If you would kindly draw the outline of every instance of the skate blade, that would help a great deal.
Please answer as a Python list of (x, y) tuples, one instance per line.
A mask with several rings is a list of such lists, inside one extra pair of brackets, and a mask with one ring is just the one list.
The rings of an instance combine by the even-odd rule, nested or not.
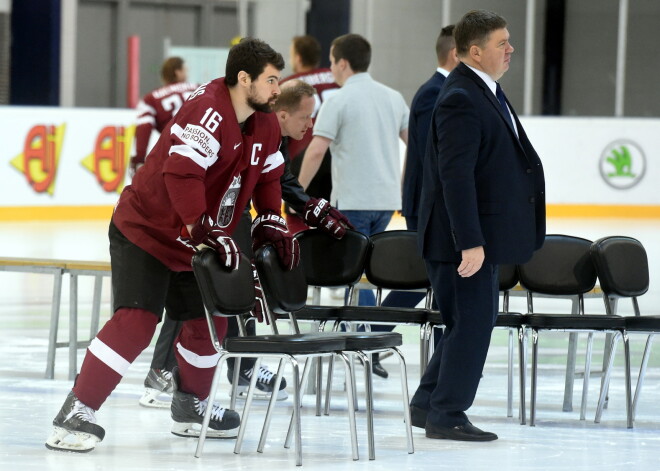
[[(182, 423), (174, 422), (171, 431), (172, 434), (183, 437), (199, 437), (201, 430), (201, 424), (191, 423)], [(237, 438), (239, 427), (225, 430), (216, 430), (209, 427), (207, 430), (206, 438), (211, 439), (226, 439)]]
[(70, 431), (60, 427), (55, 427), (53, 434), (48, 438), (45, 445), (49, 450), (59, 451), (81, 453), (86, 453), (92, 451), (95, 447), (97, 443), (101, 441), (97, 436), (88, 433), (78, 432), (70, 432)]
[[(258, 390), (254, 392), (253, 397), (254, 400), (270, 400), (271, 396), (271, 393), (266, 392)], [(248, 392), (248, 386), (238, 386), (237, 391), (237, 397), (244, 399), (247, 398)], [(288, 394), (285, 389), (278, 390), (277, 401), (282, 401), (288, 399)], [(231, 397), (231, 390), (229, 394)]]
[(143, 396), (139, 400), (139, 405), (150, 408), (165, 408), (169, 409), (171, 406), (171, 400), (167, 401), (160, 400), (158, 397), (162, 395), (166, 395), (168, 394), (156, 389), (147, 388)]

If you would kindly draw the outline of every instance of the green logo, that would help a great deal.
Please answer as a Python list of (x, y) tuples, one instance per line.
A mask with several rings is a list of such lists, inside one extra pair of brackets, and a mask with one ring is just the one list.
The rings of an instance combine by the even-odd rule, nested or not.
[(600, 173), (605, 182), (610, 186), (617, 189), (628, 189), (633, 187), (638, 184), (643, 177), (646, 169), (646, 160), (643, 152), (640, 146), (633, 142), (628, 140), (618, 140), (609, 144), (603, 151), (600, 161)]

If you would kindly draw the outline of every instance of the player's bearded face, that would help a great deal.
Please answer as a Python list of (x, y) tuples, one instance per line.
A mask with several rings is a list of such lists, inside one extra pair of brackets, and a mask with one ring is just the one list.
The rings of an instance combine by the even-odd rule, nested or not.
[(247, 103), (250, 107), (256, 111), (268, 113), (273, 111), (272, 107), (275, 102), (277, 98), (277, 95), (271, 95), (266, 98), (261, 98), (258, 90), (254, 82), (250, 86), (247, 98)]

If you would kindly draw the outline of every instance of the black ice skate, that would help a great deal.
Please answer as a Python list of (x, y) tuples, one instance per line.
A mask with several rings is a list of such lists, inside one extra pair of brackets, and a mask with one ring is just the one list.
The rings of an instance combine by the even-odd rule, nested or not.
[(100, 426), (96, 424), (95, 411), (81, 402), (71, 391), (67, 397), (60, 411), (53, 421), (54, 431), (52, 435), (46, 441), (45, 445), (48, 449), (60, 451), (79, 452), (88, 452), (94, 449), (96, 443), (103, 440), (105, 433), (104, 429)]
[[(269, 400), (275, 386), (275, 380), (276, 374), (265, 367), (260, 366), (257, 375), (256, 390), (253, 396), (254, 399), (262, 399)], [(242, 397), (247, 397), (248, 390), (254, 368), (240, 371), (238, 385), (236, 386), (238, 395)], [(286, 391), (286, 379), (282, 378), (280, 382), (279, 389), (277, 395), (277, 400), (279, 401), (287, 399), (288, 395)], [(228, 377), (230, 384), (233, 380), (233, 370), (228, 367)]]
[[(201, 431), (201, 427), (208, 404), (208, 399), (202, 400), (191, 394), (178, 390), (178, 382), (176, 372), (174, 375), (174, 390), (171, 408), (171, 416), (174, 421), (171, 431), (174, 435), (186, 437), (198, 437)], [(207, 434), (207, 438), (236, 438), (240, 424), (240, 417), (238, 413), (232, 410), (222, 408), (216, 404), (212, 404), (212, 413)]]
[(150, 369), (148, 374), (144, 381), (145, 391), (139, 402), (141, 406), (156, 408), (170, 408), (171, 404), (171, 400), (163, 400), (162, 396), (172, 396), (174, 387), (171, 372), (166, 370)]

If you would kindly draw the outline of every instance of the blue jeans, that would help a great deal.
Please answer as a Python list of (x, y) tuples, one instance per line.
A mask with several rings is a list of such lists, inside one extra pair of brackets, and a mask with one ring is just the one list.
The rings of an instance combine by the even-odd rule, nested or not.
[[(393, 215), (393, 211), (345, 210), (340, 210), (349, 220), (356, 230), (368, 236), (385, 231)], [(359, 290), (358, 306), (375, 306), (376, 302), (375, 296), (372, 290)], [(372, 325), (372, 331), (391, 331), (394, 326), (386, 325)]]

